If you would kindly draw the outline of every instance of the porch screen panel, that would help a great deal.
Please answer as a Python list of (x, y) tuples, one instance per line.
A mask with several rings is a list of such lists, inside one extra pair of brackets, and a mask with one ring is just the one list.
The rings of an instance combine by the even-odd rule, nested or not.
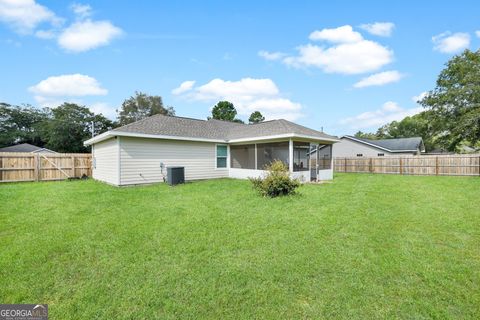
[(318, 153), (319, 151), (318, 158), (319, 156), (318, 163), (318, 169), (320, 170), (331, 169), (332, 157), (332, 145), (319, 145)]
[(273, 143), (257, 144), (257, 169), (262, 170), (268, 165), (275, 160), (279, 160), (283, 162), (288, 166), (289, 160), (289, 142), (276, 142), (278, 143)]
[(308, 171), (309, 169), (309, 159), (310, 143), (306, 142), (294, 142), (293, 147), (293, 167), (294, 171)]
[(251, 169), (255, 169), (255, 144), (249, 145), (231, 145), (230, 148), (231, 168)]

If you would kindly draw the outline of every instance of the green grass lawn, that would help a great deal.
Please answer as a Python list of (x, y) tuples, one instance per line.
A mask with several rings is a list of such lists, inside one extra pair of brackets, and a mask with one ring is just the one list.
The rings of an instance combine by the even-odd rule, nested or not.
[(298, 196), (268, 199), (257, 196), (246, 181), (224, 179), (191, 183), (171, 188), (163, 184), (140, 187), (117, 188), (93, 181), (6, 184), (0, 185), (0, 303), (48, 303), (51, 319), (197, 319), (381, 318), (405, 318), (412, 319), (435, 318), (480, 318), (480, 178), (397, 176), (393, 175), (339, 174), (331, 184), (301, 186)]

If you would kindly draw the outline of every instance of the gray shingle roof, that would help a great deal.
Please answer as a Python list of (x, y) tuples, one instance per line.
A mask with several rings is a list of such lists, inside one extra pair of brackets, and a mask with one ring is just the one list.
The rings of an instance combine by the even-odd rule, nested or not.
[(51, 151), (47, 149), (46, 149), (36, 146), (27, 143), (23, 143), (21, 144), (15, 145), (7, 147), (1, 148), (0, 147), (0, 152), (33, 152), (42, 150)]
[(390, 139), (384, 139), (376, 140), (366, 139), (349, 136), (345, 136), (345, 137), (365, 142), (394, 152), (407, 151), (414, 151), (423, 148), (423, 141), (421, 137), (402, 138)]
[(293, 134), (311, 136), (318, 139), (336, 139), (338, 138), (282, 119), (262, 122), (257, 124), (243, 124), (212, 119), (210, 120), (203, 120), (179, 117), (173, 117), (161, 115), (155, 115), (148, 118), (114, 129), (113, 132), (122, 132), (184, 137), (206, 139), (213, 139), (229, 141), (234, 139), (251, 138), (287, 134)]

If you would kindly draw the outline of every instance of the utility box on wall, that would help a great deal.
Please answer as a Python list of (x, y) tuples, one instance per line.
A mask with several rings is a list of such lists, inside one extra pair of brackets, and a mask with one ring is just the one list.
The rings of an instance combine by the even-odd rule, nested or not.
[(184, 167), (167, 167), (167, 182), (168, 184), (173, 186), (174, 185), (180, 184), (185, 182), (185, 180)]

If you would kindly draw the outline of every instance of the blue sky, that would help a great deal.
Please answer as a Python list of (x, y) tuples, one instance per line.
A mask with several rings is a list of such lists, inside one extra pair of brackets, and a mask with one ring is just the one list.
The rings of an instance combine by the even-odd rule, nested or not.
[(0, 0), (0, 68), (1, 72), (0, 101), (16, 104), (28, 103), (37, 106), (54, 106), (64, 101), (78, 102), (114, 118), (116, 108), (137, 90), (162, 96), (165, 104), (173, 106), (179, 116), (206, 118), (216, 101), (226, 99), (234, 102), (243, 120), (254, 110), (259, 110), (270, 118), (286, 118), (315, 129), (322, 129), (331, 134), (351, 134), (358, 130), (371, 131), (385, 123), (421, 111), (413, 98), (434, 87), (436, 77), (450, 57), (466, 48), (477, 50), (480, 45), (480, 5), (474, 1), (436, 2), (402, 1), (395, 4), (383, 1), (343, 1), (324, 3), (317, 1), (243, 1), (235, 3), (227, 1), (91, 1), (79, 2), (35, 0)]

